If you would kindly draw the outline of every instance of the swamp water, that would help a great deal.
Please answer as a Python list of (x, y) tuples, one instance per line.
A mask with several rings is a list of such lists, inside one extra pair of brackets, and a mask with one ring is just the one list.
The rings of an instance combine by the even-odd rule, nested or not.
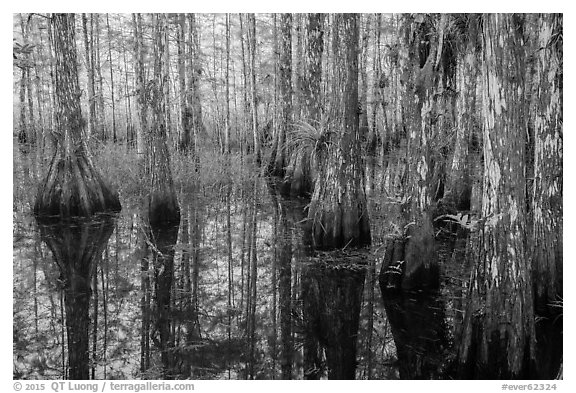
[(143, 228), (140, 208), (124, 204), (121, 213), (71, 225), (37, 223), (31, 212), (40, 167), (33, 154), (15, 151), (13, 202), (13, 343), (14, 377), (20, 379), (346, 379), (451, 378), (450, 360), (454, 358), (454, 339), (461, 317), (469, 270), (459, 263), (450, 266), (450, 256), (440, 255), (443, 276), (440, 296), (406, 295), (383, 299), (377, 280), (387, 235), (398, 229), (394, 219), (398, 214), (398, 204), (372, 184), (382, 184), (377, 166), (366, 172), (373, 245), (367, 249), (319, 253), (309, 252), (304, 226), (306, 220), (305, 201), (283, 199), (264, 178), (254, 176), (248, 181), (198, 187), (194, 193), (180, 194), (181, 225), (151, 234)]

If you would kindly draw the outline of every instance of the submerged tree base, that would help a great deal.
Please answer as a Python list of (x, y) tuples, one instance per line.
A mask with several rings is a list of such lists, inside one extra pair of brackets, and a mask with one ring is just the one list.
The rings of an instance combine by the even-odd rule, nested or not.
[(75, 217), (90, 217), (97, 213), (112, 212), (117, 212), (121, 210), (121, 206), (117, 192), (112, 191), (110, 187), (103, 179), (86, 154), (81, 152), (73, 154), (55, 154), (51, 162), (49, 170), (45, 180), (39, 188), (34, 207), (34, 214), (38, 216), (58, 216), (62, 218)]
[(341, 248), (358, 247), (367, 246), (371, 244), (371, 237), (368, 217), (366, 207), (358, 203), (341, 204), (335, 203), (320, 206), (312, 203), (309, 213), (309, 217), (308, 230), (311, 235), (312, 247), (317, 250), (329, 250)]
[(387, 245), (379, 278), (380, 287), (383, 292), (393, 292), (403, 290), (438, 290), (440, 283), (440, 272), (435, 247), (434, 229), (427, 213), (416, 222), (409, 224), (406, 234), (390, 240)]

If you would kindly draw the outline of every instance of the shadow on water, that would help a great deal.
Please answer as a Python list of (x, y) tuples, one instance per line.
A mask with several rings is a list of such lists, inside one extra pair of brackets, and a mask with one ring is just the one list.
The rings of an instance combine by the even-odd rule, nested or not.
[(92, 293), (92, 281), (95, 276), (96, 268), (103, 251), (114, 229), (115, 217), (103, 214), (94, 219), (75, 219), (65, 222), (61, 221), (39, 220), (38, 225), (41, 238), (52, 252), (54, 260), (58, 267), (59, 273), (58, 281), (64, 295), (65, 315), (67, 335), (68, 363), (67, 379), (88, 379), (90, 366), (89, 345), (90, 308)]

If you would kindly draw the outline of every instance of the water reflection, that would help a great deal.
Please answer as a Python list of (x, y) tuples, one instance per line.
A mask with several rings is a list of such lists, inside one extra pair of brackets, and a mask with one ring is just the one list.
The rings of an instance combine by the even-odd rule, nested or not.
[[(97, 295), (96, 268), (103, 251), (114, 229), (114, 217), (107, 215), (100, 215), (95, 220), (80, 219), (64, 222), (60, 221), (52, 222), (44, 220), (37, 222), (41, 238), (51, 251), (59, 272), (58, 282), (64, 294), (65, 316), (66, 323), (68, 360), (67, 379), (88, 379), (90, 367), (89, 333), (90, 321), (90, 306), (93, 289)], [(92, 323), (96, 333), (98, 321), (96, 311)]]
[(382, 289), (385, 309), (391, 328), (396, 348), (399, 367), (400, 379), (440, 379), (445, 378), (450, 359), (449, 352), (449, 343), (445, 318), (444, 303), (437, 294), (421, 293), (403, 293), (391, 296), (387, 295), (386, 288)]
[[(154, 233), (143, 224), (146, 220), (139, 208), (127, 206), (118, 218), (111, 240), (94, 253), (93, 262), (81, 267), (93, 269), (83, 273), (84, 287), (67, 294), (67, 304), (62, 303), (62, 314), (69, 313), (71, 318), (60, 318), (59, 293), (53, 285), (62, 267), (41, 263), (43, 249), (33, 228), (25, 225), (28, 216), (25, 204), (15, 207), (14, 271), (15, 275), (15, 368), (23, 378), (67, 378), (74, 374), (83, 378), (148, 379), (250, 379), (397, 378), (395, 353), (389, 322), (381, 303), (374, 299), (377, 266), (370, 256), (373, 251), (311, 254), (305, 246), (306, 201), (283, 199), (264, 179), (255, 177), (244, 181), (236, 180), (180, 194), (181, 226)], [(372, 233), (382, 237), (388, 232), (390, 215), (384, 204), (373, 204), (383, 209), (374, 224), (380, 228)], [(52, 239), (75, 236), (69, 248), (78, 254), (85, 253), (82, 235), (65, 235), (65, 231), (58, 229)], [(77, 353), (83, 354), (84, 359), (72, 362), (84, 370), (80, 373), (60, 364)], [(32, 356), (39, 352), (47, 364), (41, 368)], [(99, 242), (95, 229), (87, 229), (89, 241)], [(106, 243), (112, 229), (107, 227), (102, 242)], [(84, 309), (79, 318), (71, 308)], [(74, 352), (61, 357), (60, 348)], [(77, 338), (73, 330), (82, 332), (84, 341)]]
[(326, 374), (329, 379), (354, 379), (356, 371), (357, 338), (359, 327), (359, 320), (365, 276), (365, 264), (357, 257), (342, 257), (327, 263), (323, 261), (313, 261), (302, 268), (302, 288), (304, 335), (304, 377), (308, 379), (318, 379)]

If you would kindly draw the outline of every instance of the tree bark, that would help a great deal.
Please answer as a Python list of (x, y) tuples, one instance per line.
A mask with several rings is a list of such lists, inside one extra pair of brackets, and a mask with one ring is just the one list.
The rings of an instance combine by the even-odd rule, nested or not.
[(96, 93), (96, 105), (97, 103), (96, 120), (97, 133), (101, 136), (101, 141), (106, 141), (108, 138), (106, 127), (106, 119), (104, 100), (104, 93), (102, 71), (102, 64), (100, 58), (100, 14), (93, 14), (95, 21), (95, 37), (92, 38), (96, 40), (92, 44), (93, 53), (94, 69), (96, 73), (97, 86)]
[[(301, 107), (301, 119), (316, 131), (317, 135), (323, 127), (321, 120), (322, 116), (322, 98), (321, 94), (322, 72), (322, 56), (324, 49), (323, 26), (324, 14), (308, 14), (306, 18), (307, 22), (306, 43), (304, 65), (304, 73), (301, 84), (303, 103)], [(314, 146), (310, 143), (300, 143), (295, 140), (294, 132), (288, 140), (289, 144), (294, 145), (290, 150), (290, 156), (285, 176), (285, 188), (290, 195), (295, 196), (309, 197), (312, 193), (314, 186)], [(300, 130), (304, 133), (310, 133), (310, 128)], [(309, 138), (303, 138), (316, 142), (312, 134)]]
[(176, 225), (180, 220), (180, 211), (173, 183), (170, 165), (170, 160), (167, 143), (167, 131), (166, 104), (168, 73), (166, 54), (167, 46), (167, 23), (165, 14), (155, 14), (154, 19), (154, 53), (155, 57), (154, 66), (154, 84), (151, 100), (151, 106), (153, 110), (153, 125), (150, 130), (149, 140), (151, 177), (150, 181), (149, 214), (150, 225), (153, 230), (160, 227)]
[(352, 14), (335, 14), (333, 41), (333, 54), (334, 87), (331, 97), (331, 123), (326, 138), (327, 149), (325, 162), (323, 159), (321, 172), (317, 178), (308, 216), (311, 227), (313, 247), (317, 249), (331, 249), (352, 246), (363, 246), (371, 243), (367, 205), (364, 187), (364, 178), (359, 139), (358, 96), (358, 15)]
[(88, 135), (93, 135), (96, 128), (96, 110), (95, 91), (94, 68), (94, 63), (92, 46), (93, 38), (92, 29), (89, 36), (88, 29), (87, 16), (83, 12), (82, 17), (83, 32), (86, 57), (86, 62), (88, 81), (88, 102), (89, 112)]
[(525, 237), (526, 230), (525, 159), (524, 161), (526, 100), (523, 78), (526, 60), (525, 43), (521, 33), (524, 26), (524, 18), (509, 14), (490, 14), (483, 17), (483, 46), (482, 79), (484, 126), (484, 185), (482, 208), (483, 224), (473, 239), (471, 256), (475, 262), (459, 352), (460, 361), (464, 377), (499, 379), (528, 378), (534, 358), (535, 332), (531, 277)]
[(250, 102), (252, 119), (251, 123), (252, 127), (254, 150), (255, 163), (260, 167), (262, 152), (261, 154), (260, 137), (258, 127), (258, 118), (256, 86), (256, 19), (255, 14), (248, 14), (248, 20), (249, 24), (248, 29), (248, 49), (250, 64)]
[(292, 29), (292, 14), (285, 13), (281, 15), (280, 26), (281, 31), (280, 40), (280, 55), (278, 68), (279, 72), (280, 102), (279, 108), (280, 110), (280, 122), (274, 134), (274, 138), (270, 160), (268, 166), (268, 173), (273, 176), (283, 177), (286, 169), (287, 142), (287, 136), (291, 121), (292, 113), (292, 41), (291, 33)]
[(466, 44), (462, 49), (457, 61), (456, 80), (456, 86), (458, 93), (456, 104), (456, 110), (458, 114), (456, 118), (456, 137), (450, 170), (447, 177), (444, 199), (445, 203), (457, 210), (462, 211), (470, 210), (472, 193), (472, 165), (478, 156), (476, 149), (470, 149), (470, 140), (475, 130), (479, 125), (476, 91), (479, 71), (479, 55), (476, 49), (479, 30), (478, 23), (479, 16), (469, 15), (467, 21)]
[(190, 134), (190, 138), (189, 151), (191, 151), (194, 157), (194, 162), (197, 169), (199, 160), (197, 152), (198, 141), (198, 137), (204, 130), (199, 82), (199, 78), (201, 74), (200, 51), (200, 43), (196, 18), (195, 14), (192, 13), (187, 15), (188, 23), (188, 57), (189, 59), (186, 102), (188, 115), (188, 129), (186, 132)]
[(536, 89), (537, 105), (535, 109), (536, 117), (534, 127), (535, 144), (534, 159), (534, 182), (532, 199), (533, 243), (531, 251), (535, 302), (538, 312), (555, 314), (563, 312), (557, 306), (563, 295), (563, 157), (563, 18), (561, 14), (538, 15), (535, 21), (536, 31), (540, 32), (536, 38), (536, 71), (533, 83)]
[(92, 163), (85, 137), (85, 122), (82, 116), (79, 99), (81, 95), (78, 79), (77, 60), (75, 37), (75, 21), (74, 14), (56, 14), (52, 16), (53, 30), (52, 38), (55, 55), (56, 136), (57, 146), (46, 178), (40, 187), (34, 207), (34, 214), (41, 216), (60, 216), (60, 218), (68, 218), (74, 216), (91, 216), (96, 213), (112, 210), (118, 212), (121, 208), (117, 192), (111, 190)]
[(108, 38), (109, 65), (110, 69), (110, 87), (112, 110), (112, 124), (113, 142), (116, 143), (117, 141), (116, 118), (116, 107), (114, 89), (114, 76), (113, 78), (114, 72), (113, 73), (112, 55), (111, 32), (108, 14), (106, 14), (106, 19)]
[(146, 145), (145, 136), (149, 135), (148, 128), (148, 89), (145, 83), (146, 79), (144, 63), (143, 29), (142, 22), (142, 14), (132, 14), (132, 18), (134, 27), (135, 59), (134, 70), (136, 78), (136, 86), (138, 106), (138, 115), (140, 122), (140, 127), (136, 127), (136, 141), (137, 153), (141, 160), (145, 160), (146, 150)]
[(178, 19), (177, 38), (179, 86), (180, 94), (181, 131), (180, 134), (179, 147), (181, 151), (186, 151), (190, 143), (190, 116), (188, 112), (186, 99), (187, 95), (186, 87), (186, 47), (185, 43), (186, 31), (186, 21), (185, 14), (179, 14)]
[(404, 15), (402, 19), (402, 45), (405, 49), (399, 55), (401, 78), (406, 82), (413, 80), (413, 84), (407, 86), (403, 100), (407, 118), (405, 124), (408, 130), (408, 158), (410, 162), (406, 189), (407, 199), (403, 206), (404, 234), (387, 242), (387, 254), (392, 256), (382, 268), (385, 274), (394, 274), (394, 269), (401, 271), (401, 279), (399, 284), (403, 290), (422, 289), (436, 290), (439, 285), (439, 269), (435, 247), (435, 240), (430, 207), (432, 197), (430, 188), (432, 181), (431, 140), (435, 130), (435, 122), (438, 111), (438, 95), (435, 90), (440, 77), (438, 56), (442, 51), (442, 31), (446, 16), (442, 15), (436, 29), (438, 36), (432, 33), (436, 20), (422, 15)]
[(225, 25), (226, 29), (226, 36), (225, 40), (226, 44), (226, 56), (225, 79), (225, 90), (226, 88), (225, 97), (226, 106), (225, 121), (225, 127), (224, 150), (225, 153), (230, 153), (230, 139), (231, 135), (230, 116), (230, 54), (230, 17), (228, 12), (225, 17), (226, 21)]

